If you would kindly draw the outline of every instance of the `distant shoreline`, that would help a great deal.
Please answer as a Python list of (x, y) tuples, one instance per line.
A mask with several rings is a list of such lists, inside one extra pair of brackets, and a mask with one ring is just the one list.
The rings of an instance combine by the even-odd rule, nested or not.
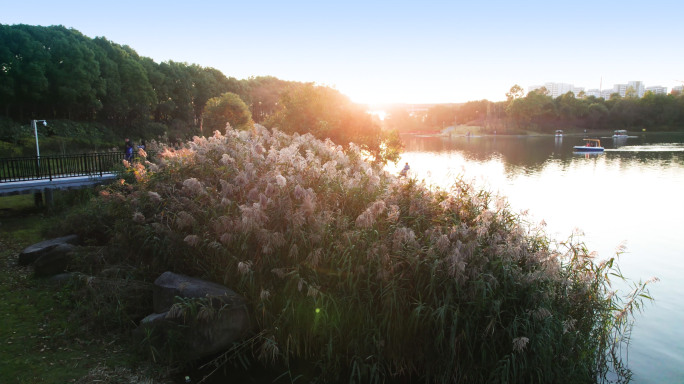
[[(432, 132), (399, 132), (401, 136), (439, 137), (448, 137), (457, 138), (461, 137), (465, 138), (472, 137), (494, 137), (498, 136), (503, 137), (556, 137), (555, 133), (546, 133), (529, 131), (513, 133), (481, 133), (474, 130), (471, 135), (461, 132), (447, 133), (430, 131)], [(562, 137), (600, 137), (613, 136), (614, 130), (591, 130), (593, 131), (581, 132), (572, 131), (568, 132), (563, 132)], [(631, 137), (646, 134), (684, 134), (684, 132), (678, 131), (645, 131), (627, 131), (628, 136)]]

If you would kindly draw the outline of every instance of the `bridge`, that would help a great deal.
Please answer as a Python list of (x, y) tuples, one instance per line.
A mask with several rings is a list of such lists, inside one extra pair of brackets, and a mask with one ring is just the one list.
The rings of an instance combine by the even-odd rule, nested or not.
[(0, 196), (33, 193), (37, 195), (45, 192), (47, 205), (52, 203), (52, 191), (56, 189), (77, 189), (111, 182), (117, 179), (117, 175), (114, 171), (115, 165), (121, 164), (124, 157), (124, 152), (109, 152), (72, 155), (65, 155), (30, 157), (0, 158)]

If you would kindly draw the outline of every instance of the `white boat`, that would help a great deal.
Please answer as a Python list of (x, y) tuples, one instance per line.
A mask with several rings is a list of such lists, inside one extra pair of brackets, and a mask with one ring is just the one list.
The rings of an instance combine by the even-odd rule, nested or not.
[(582, 146), (574, 146), (573, 148), (574, 152), (588, 153), (603, 152), (605, 147), (602, 147), (599, 139), (583, 139), (587, 143)]
[(555, 133), (555, 137), (562, 137), (563, 135), (563, 130), (556, 130)]
[(613, 138), (627, 138), (628, 136), (627, 131), (625, 130), (615, 130), (613, 136)]

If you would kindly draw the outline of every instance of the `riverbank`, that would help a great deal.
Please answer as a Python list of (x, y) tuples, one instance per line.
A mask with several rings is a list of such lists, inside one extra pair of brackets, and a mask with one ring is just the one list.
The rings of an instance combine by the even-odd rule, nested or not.
[[(293, 135), (259, 129), (252, 133), (232, 131), (191, 142), (181, 151), (165, 151), (158, 165), (134, 164), (124, 182), (113, 184), (60, 224), (63, 234), (77, 233), (83, 241), (108, 247), (102, 258), (113, 265), (133, 265), (149, 282), (165, 270), (225, 283), (246, 299), (255, 332), (220, 358), (218, 366), (231, 361), (246, 367), (263, 366), (286, 376), (315, 381), (381, 382), (385, 381), (552, 382), (557, 376), (580, 382), (600, 381), (611, 367), (626, 377), (619, 355), (607, 360), (607, 354), (620, 347), (638, 298), (607, 295), (613, 263), (595, 263), (582, 244), (573, 242), (555, 249), (543, 231), (531, 228), (500, 199), (460, 179), (448, 192), (431, 190), (412, 178), (397, 178), (366, 161), (359, 147), (345, 151), (307, 135)], [(65, 317), (70, 325), (93, 317), (112, 323), (99, 312), (89, 316), (80, 309)], [(196, 301), (179, 303), (199, 320), (210, 315)], [(114, 333), (130, 328), (135, 318), (120, 310)], [(109, 306), (91, 306), (92, 310), (117, 311), (123, 298), (138, 299), (114, 294)], [(62, 298), (64, 310), (88, 307), (88, 294), (74, 302)], [(168, 352), (178, 352), (184, 340), (175, 338), (167, 343)], [(62, 332), (73, 338), (82, 329), (77, 327)], [(646, 287), (639, 284), (636, 294)]]
[[(416, 132), (411, 132), (401, 133), (402, 136), (441, 137), (450, 137), (454, 138), (459, 137), (494, 137), (498, 136), (505, 137), (551, 137), (558, 136), (557, 132), (547, 133), (529, 130), (520, 130), (518, 129), (505, 132), (492, 132), (477, 126), (460, 126), (453, 130)], [(589, 137), (612, 138), (614, 134), (614, 130), (585, 130), (574, 129), (570, 130), (562, 130), (561, 137)], [(671, 134), (671, 132), (657, 132), (635, 131), (627, 131), (627, 135), (634, 136), (646, 133), (653, 134), (661, 133), (666, 134)]]

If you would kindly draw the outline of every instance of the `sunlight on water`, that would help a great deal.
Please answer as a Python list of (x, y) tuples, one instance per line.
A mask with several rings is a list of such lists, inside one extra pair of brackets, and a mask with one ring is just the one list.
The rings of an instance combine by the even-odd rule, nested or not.
[(667, 143), (669, 144), (655, 145), (627, 146), (623, 146), (616, 149), (607, 149), (608, 152), (684, 152), (684, 145), (676, 143)]
[(406, 150), (398, 164), (388, 166), (388, 171), (396, 173), (407, 161), (411, 168), (411, 176), (432, 186), (447, 189), (459, 176), (483, 188), (506, 197), (514, 212), (530, 211), (527, 219), (533, 226), (544, 220), (549, 235), (558, 241), (564, 241), (577, 229), (584, 233), (583, 239), (590, 250), (597, 251), (599, 260), (612, 257), (621, 244), (626, 245), (626, 253), (620, 256), (619, 264), (624, 275), (633, 280), (646, 280), (656, 275), (661, 281), (651, 286), (651, 292), (657, 302), (647, 305), (643, 314), (637, 315), (629, 353), (629, 363), (634, 372), (634, 383), (684, 383), (684, 309), (680, 302), (684, 294), (684, 283), (679, 275), (684, 269), (684, 244), (681, 240), (684, 221), (684, 139), (674, 143), (655, 143), (631, 139), (623, 146), (607, 149), (606, 153), (589, 156), (572, 154), (573, 139), (561, 141), (545, 138), (498, 138), (454, 139), (429, 137), (405, 139)]

